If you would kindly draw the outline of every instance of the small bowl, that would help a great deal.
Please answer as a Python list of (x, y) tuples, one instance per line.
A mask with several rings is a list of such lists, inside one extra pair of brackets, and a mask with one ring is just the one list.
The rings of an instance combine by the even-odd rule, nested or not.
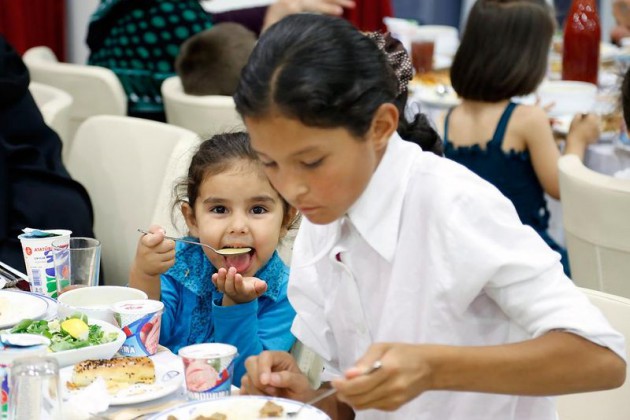
[(148, 297), (146, 293), (138, 289), (120, 286), (94, 286), (92, 287), (81, 287), (66, 292), (59, 296), (58, 301), (58, 310), (59, 318), (62, 319), (75, 313), (80, 312), (88, 316), (88, 319), (98, 319), (117, 326), (112, 309), (112, 305), (121, 301), (132, 300), (147, 299)]
[(98, 320), (88, 319), (88, 325), (99, 325), (105, 334), (113, 332), (118, 333), (117, 338), (113, 341), (108, 343), (84, 347), (76, 349), (48, 353), (48, 355), (56, 359), (61, 367), (71, 366), (84, 360), (107, 359), (114, 357), (126, 339), (126, 335), (123, 331), (107, 322)]
[(592, 111), (596, 103), (597, 91), (597, 86), (590, 83), (575, 81), (545, 81), (539, 87), (537, 91), (540, 101), (540, 106), (545, 106), (553, 103), (554, 105), (548, 113), (553, 117), (568, 115), (572, 116), (581, 113), (587, 113)]

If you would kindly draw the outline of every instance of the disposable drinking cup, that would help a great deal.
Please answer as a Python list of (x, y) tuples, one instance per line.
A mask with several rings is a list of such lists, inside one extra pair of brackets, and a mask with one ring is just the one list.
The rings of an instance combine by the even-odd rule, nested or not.
[(78, 287), (98, 285), (99, 274), (100, 270), (101, 249), (101, 245), (98, 240), (91, 238), (76, 237), (72, 238), (65, 242), (59, 241), (52, 242), (53, 251), (54, 267), (56, 278), (56, 287), (59, 294)]
[(205, 343), (187, 346), (180, 349), (178, 353), (183, 359), (186, 388), (188, 398), (194, 400), (204, 400), (227, 396), (231, 395), (231, 390), (234, 362), (237, 355), (237, 348), (231, 345), (218, 343)]
[(433, 70), (433, 61), (435, 46), (435, 39), (432, 35), (424, 33), (413, 33), (411, 40), (411, 56), (414, 69), (417, 74), (421, 74), (429, 72)]
[(20, 420), (61, 419), (61, 400), (58, 362), (53, 357), (28, 357), (15, 360), (11, 368), (10, 377), (9, 419)]
[(147, 356), (154, 355), (157, 351), (159, 340), (161, 324), (161, 318), (164, 306), (162, 302), (155, 300), (128, 300), (113, 304), (112, 309), (115, 319), (119, 326), (125, 333), (127, 338), (120, 349), (118, 353), (124, 356)]
[(57, 284), (53, 252), (53, 241), (59, 245), (67, 247), (70, 239), (71, 230), (54, 229), (40, 231), (58, 235), (50, 237), (39, 237), (26, 233), (18, 236), (21, 242), (27, 273), (29, 279), (31, 291), (49, 296), (55, 298), (57, 295)]

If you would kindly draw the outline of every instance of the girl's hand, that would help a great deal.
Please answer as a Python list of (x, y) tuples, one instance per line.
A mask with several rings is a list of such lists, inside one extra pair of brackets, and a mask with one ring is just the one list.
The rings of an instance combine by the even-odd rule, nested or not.
[[(432, 387), (432, 368), (430, 364), (431, 346), (426, 346), (395, 343), (378, 343), (371, 346), (363, 357), (357, 362), (355, 367), (345, 371), (345, 378), (333, 380), (332, 384), (338, 391), (338, 399), (359, 410), (368, 409), (377, 409), (392, 412)], [(382, 367), (378, 370), (368, 375), (362, 375), (372, 364), (380, 359)]]
[(134, 269), (147, 276), (156, 276), (165, 272), (174, 265), (175, 259), (175, 241), (164, 239), (165, 231), (161, 226), (153, 225), (147, 230), (151, 233), (143, 235), (139, 240), (134, 265)]
[(274, 351), (264, 351), (260, 355), (247, 358), (245, 362), (246, 372), (241, 381), (240, 395), (268, 395), (306, 402), (316, 396), (316, 391), (311, 389), (306, 376), (300, 371), (294, 358), (288, 352)]
[(577, 142), (584, 145), (593, 144), (597, 142), (600, 137), (600, 120), (597, 115), (590, 113), (588, 114), (579, 114), (574, 117), (571, 123), (567, 137), (567, 141)]
[(216, 288), (224, 294), (222, 305), (225, 306), (249, 302), (261, 296), (267, 289), (267, 283), (255, 277), (244, 277), (236, 271), (235, 267), (231, 267), (227, 270), (224, 268), (220, 268), (217, 273), (212, 275), (212, 281)]

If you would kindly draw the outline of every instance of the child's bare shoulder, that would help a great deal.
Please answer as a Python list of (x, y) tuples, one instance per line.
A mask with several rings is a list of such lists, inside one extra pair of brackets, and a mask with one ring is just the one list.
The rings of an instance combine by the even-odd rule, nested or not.
[(520, 105), (515, 108), (511, 121), (516, 129), (526, 132), (530, 132), (539, 128), (547, 129), (549, 126), (549, 118), (544, 109), (536, 105)]

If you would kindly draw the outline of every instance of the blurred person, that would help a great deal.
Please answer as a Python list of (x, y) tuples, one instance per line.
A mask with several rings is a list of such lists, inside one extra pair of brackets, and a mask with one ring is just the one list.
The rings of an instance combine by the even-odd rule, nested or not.
[(242, 69), (245, 65), (253, 49), (257, 39), (255, 34), (240, 24), (227, 22), (217, 24), (210, 28), (194, 35), (183, 43), (175, 63), (175, 69), (180, 78), (185, 93), (192, 95), (225, 95), (232, 96), (236, 90)]
[(93, 211), (88, 193), (82, 185), (72, 179), (64, 166), (61, 156), (62, 144), (59, 137), (45, 122), (28, 88), (30, 81), (29, 73), (20, 56), (0, 34), (0, 111), (0, 260), (25, 273), (25, 266), (21, 244), (17, 237), (25, 227), (41, 229), (70, 229), (73, 236), (94, 237), (93, 227)]
[[(548, 53), (555, 25), (551, 9), (544, 0), (478, 0), (472, 9), (458, 50), (451, 69), (451, 78), (454, 90), (462, 100), (461, 104), (448, 111), (444, 123), (444, 146), (445, 156), (465, 166), (497, 187), (514, 205), (522, 222), (532, 227), (552, 249), (560, 253), (566, 274), (570, 274), (567, 250), (557, 244), (547, 232), (550, 217), (545, 198), (545, 193), (556, 199), (560, 199), (557, 161), (561, 155), (555, 142), (547, 114), (540, 106), (517, 105), (510, 98), (532, 94), (546, 75)], [(599, 139), (599, 125), (595, 115), (578, 115), (572, 121), (566, 142), (564, 154), (577, 154), (582, 160), (587, 146)]]

